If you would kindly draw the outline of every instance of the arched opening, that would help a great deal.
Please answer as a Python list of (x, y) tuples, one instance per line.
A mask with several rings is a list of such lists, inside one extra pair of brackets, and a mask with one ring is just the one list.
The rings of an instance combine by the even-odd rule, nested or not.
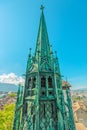
[(26, 101), (25, 106), (25, 114), (27, 114), (28, 105)]
[(44, 118), (45, 116), (45, 103), (43, 108), (44, 110)]
[(46, 78), (43, 76), (41, 79), (41, 87), (45, 87), (46, 85)]
[(52, 79), (49, 75), (48, 82), (48, 87), (51, 88), (52, 88)]
[(28, 81), (28, 88), (31, 88), (31, 78), (29, 78)]
[(53, 103), (51, 103), (52, 112), (52, 116), (54, 114), (53, 109)]
[(49, 96), (53, 96), (53, 91), (51, 90), (49, 90)]
[(35, 88), (36, 84), (36, 77), (34, 77), (33, 80), (33, 84), (32, 88)]
[(31, 109), (31, 115), (35, 114), (34, 113), (34, 106), (32, 106)]
[(35, 130), (35, 115), (33, 115), (33, 130)]

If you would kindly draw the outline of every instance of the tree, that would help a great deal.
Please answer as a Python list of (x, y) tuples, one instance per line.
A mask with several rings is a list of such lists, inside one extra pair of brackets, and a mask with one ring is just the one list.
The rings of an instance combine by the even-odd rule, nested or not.
[(5, 105), (3, 110), (0, 110), (0, 130), (11, 130), (12, 129), (12, 125), (13, 121), (14, 113), (15, 104), (8, 104), (10, 105)]

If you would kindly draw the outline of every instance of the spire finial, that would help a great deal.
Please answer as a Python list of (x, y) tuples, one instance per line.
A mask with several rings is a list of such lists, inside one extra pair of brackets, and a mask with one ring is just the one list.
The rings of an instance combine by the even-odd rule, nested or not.
[(55, 56), (57, 59), (57, 51), (55, 51)]
[(29, 57), (31, 57), (31, 50), (33, 49), (29, 48)]
[(42, 4), (40, 8), (43, 12), (44, 9), (44, 6)]

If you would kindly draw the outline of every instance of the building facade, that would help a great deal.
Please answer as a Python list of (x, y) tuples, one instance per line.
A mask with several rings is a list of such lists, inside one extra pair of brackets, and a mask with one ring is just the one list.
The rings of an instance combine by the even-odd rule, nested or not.
[(26, 75), (25, 86), (23, 91), (19, 86), (18, 94), (15, 111), (15, 115), (13, 123), (13, 130), (75, 130), (74, 118), (73, 117), (72, 106), (70, 94), (67, 84), (66, 87), (66, 102), (65, 100), (62, 85), (62, 80), (60, 71), (59, 67), (58, 58), (56, 54), (53, 54), (52, 48), (49, 41), (46, 24), (43, 11), (44, 7), (42, 5), (41, 7), (41, 14), (39, 27), (36, 45), (36, 48), (35, 53), (32, 57), (31, 52), (31, 48), (29, 55), (27, 64)]

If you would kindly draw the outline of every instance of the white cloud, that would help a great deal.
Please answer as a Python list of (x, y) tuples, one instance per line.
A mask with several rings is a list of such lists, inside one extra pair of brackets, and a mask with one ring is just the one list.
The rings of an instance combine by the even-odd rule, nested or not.
[(13, 73), (8, 73), (10, 74), (4, 74), (0, 75), (0, 83), (6, 83), (18, 85), (19, 84), (24, 85), (25, 80), (20, 76), (17, 76), (17, 75)]

